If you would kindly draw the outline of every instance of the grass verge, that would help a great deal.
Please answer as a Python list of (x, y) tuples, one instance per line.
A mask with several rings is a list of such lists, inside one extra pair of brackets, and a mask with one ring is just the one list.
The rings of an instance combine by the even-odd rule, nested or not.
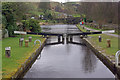
[[(34, 45), (34, 41), (37, 39), (40, 39), (43, 44), (44, 39), (45, 40), (44, 38), (40, 38), (40, 35), (25, 35), (24, 38), (26, 40), (28, 40), (28, 37), (31, 36), (32, 36), (32, 42), (29, 42), (29, 47), (25, 47), (25, 42), (23, 42), (23, 46), (21, 47), (19, 47), (19, 40), (20, 36), (15, 37), (11, 37), (3, 39), (2, 42), (2, 77), (5, 78), (9, 78), (10, 76), (11, 75), (18, 70), (16, 69), (19, 68), (21, 65), (22, 64), (27, 60), (30, 56), (40, 45), (38, 43), (35, 47)], [(11, 57), (9, 58), (5, 57), (5, 47), (9, 47), (10, 45), (11, 49)]]
[[(96, 47), (97, 50), (102, 51), (100, 52), (108, 56), (112, 59), (114, 60), (116, 58), (114, 57), (117, 51), (119, 50), (118, 47), (118, 38), (116, 37), (111, 36), (104, 34), (94, 34), (92, 35), (88, 35), (91, 36), (87, 38), (94, 47)], [(111, 47), (109, 48), (107, 48), (107, 39), (110, 39), (111, 41)], [(87, 31), (81, 27), (82, 26), (77, 25), (77, 26), (82, 32)], [(98, 37), (101, 36), (102, 38), (102, 42), (99, 42)], [(111, 57), (112, 55), (113, 57)]]
[(83, 29), (79, 24), (75, 25), (78, 27), (80, 31), (85, 32), (86, 32), (86, 29)]
[[(118, 47), (118, 38), (116, 37), (110, 36), (103, 34), (97, 34), (95, 35), (89, 35), (92, 37), (87, 39), (97, 48), (97, 49), (103, 53), (104, 53), (109, 56), (115, 56), (115, 53), (119, 50)], [(107, 39), (110, 39), (111, 41), (111, 46), (109, 49), (107, 46)], [(102, 38), (102, 42), (99, 42), (98, 37), (100, 35), (101, 35)]]
[(106, 30), (98, 29), (94, 28), (89, 26), (90, 25), (83, 25), (88, 28), (89, 28), (100, 31), (104, 31)]

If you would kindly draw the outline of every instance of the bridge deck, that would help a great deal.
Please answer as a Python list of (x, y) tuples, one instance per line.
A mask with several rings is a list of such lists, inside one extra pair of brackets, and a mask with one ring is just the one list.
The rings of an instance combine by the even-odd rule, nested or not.
[(57, 33), (37, 33), (31, 32), (27, 32), (27, 34), (33, 34), (38, 35), (42, 35), (55, 36), (63, 36), (63, 34)]
[[(48, 36), (46, 35), (51, 36), (63, 36), (64, 33), (48, 33), (44, 32), (40, 33), (30, 32), (23, 32), (23, 34), (28, 34), (41, 35)], [(66, 35), (71, 36), (84, 35), (99, 34), (102, 34), (102, 32), (83, 32), (79, 33), (69, 33)], [(19, 30), (18, 34), (22, 34)], [(14, 33), (15, 33), (15, 32), (14, 31)], [(16, 31), (16, 33), (17, 33), (17, 32)]]
[(102, 32), (83, 32), (81, 33), (72, 33), (66, 34), (69, 36), (70, 35), (74, 36), (75, 35), (85, 35), (98, 34), (102, 34)]

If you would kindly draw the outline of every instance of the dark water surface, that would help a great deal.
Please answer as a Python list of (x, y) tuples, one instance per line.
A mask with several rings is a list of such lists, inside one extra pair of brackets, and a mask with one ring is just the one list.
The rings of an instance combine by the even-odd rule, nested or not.
[[(41, 53), (41, 57), (40, 59), (38, 58), (35, 62), (31, 68), (26, 74), (24, 77), (25, 78), (113, 78), (115, 77), (111, 71), (98, 59), (90, 49), (83, 45), (71, 44), (66, 44), (66, 39), (64, 39), (65, 43), (63, 44), (52, 45), (48, 45), (44, 47)], [(71, 25), (57, 25), (53, 26), (42, 26), (44, 32), (47, 32), (62, 33), (79, 32), (79, 30), (75, 27), (77, 26)], [(47, 40), (47, 43), (56, 42), (57, 42), (57, 37), (52, 37)], [(75, 42), (82, 43), (82, 41), (79, 37), (75, 36), (74, 39)], [(50, 28), (45, 28), (48, 27)], [(63, 36), (65, 37), (65, 35)]]

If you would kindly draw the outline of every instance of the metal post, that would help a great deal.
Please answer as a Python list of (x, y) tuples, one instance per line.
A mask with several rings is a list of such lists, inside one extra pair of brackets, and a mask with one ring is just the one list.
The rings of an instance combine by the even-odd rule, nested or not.
[(32, 37), (29, 37), (29, 42), (32, 42)]
[(116, 66), (120, 65), (119, 64), (119, 60), (120, 50), (118, 51), (117, 51), (115, 56)]
[(110, 48), (111, 46), (111, 40), (109, 39), (107, 39), (107, 47)]
[(99, 42), (101, 42), (101, 38), (102, 39), (100, 35), (99, 37)]
[(37, 41), (39, 41), (41, 47), (41, 41), (38, 39), (34, 41), (34, 46), (35, 46)]
[(5, 50), (5, 56), (9, 58), (11, 55), (11, 47), (6, 47)]
[(28, 44), (29, 40), (25, 40), (25, 47), (28, 47)]
[(19, 41), (19, 46), (22, 46), (24, 39), (25, 38), (20, 38)]

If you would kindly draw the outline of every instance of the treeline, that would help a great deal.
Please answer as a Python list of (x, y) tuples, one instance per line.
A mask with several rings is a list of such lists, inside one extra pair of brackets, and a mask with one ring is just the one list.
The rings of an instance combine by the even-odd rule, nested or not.
[[(28, 31), (37, 32), (41, 31), (39, 23), (42, 19), (40, 21), (39, 16), (39, 15), (43, 15), (45, 17), (43, 18), (46, 22), (50, 21), (57, 22), (53, 20), (58, 17), (58, 14), (63, 13), (67, 13), (67, 15), (73, 15), (78, 14), (82, 17), (85, 18), (90, 21), (91, 20), (95, 21), (100, 24), (112, 23), (113, 24), (118, 24), (118, 10), (120, 7), (120, 5), (118, 9), (118, 4), (117, 2), (92, 2), (68, 3), (62, 4), (64, 3), (58, 3), (42, 2), (38, 3), (20, 2), (3, 2), (2, 5), (2, 24), (3, 34), (6, 32), (4, 32), (5, 30), (3, 29), (7, 29), (9, 33), (9, 36), (11, 36), (13, 35), (13, 31), (17, 30)], [(31, 20), (31, 17), (35, 17), (36, 19), (32, 20), (34, 19)], [(22, 23), (22, 27), (21, 25)]]
[(80, 14), (85, 14), (87, 19), (95, 20), (97, 22), (101, 24), (107, 23), (118, 24), (118, 2), (82, 2), (80, 6), (78, 6), (78, 10)]
[[(2, 28), (3, 36), (6, 32), (5, 28), (6, 30), (7, 28), (9, 35), (9, 36), (13, 36), (14, 34), (13, 32), (16, 30), (20, 30), (25, 31), (30, 30), (35, 32), (39, 32), (37, 31), (40, 30), (39, 23), (37, 20), (32, 20), (31, 18), (33, 14), (29, 13), (32, 11), (33, 12), (38, 10), (36, 5), (36, 3), (19, 2), (18, 2), (3, 2), (2, 5)], [(21, 25), (22, 23), (22, 27)]]
[[(40, 24), (38, 23), (43, 22), (51, 22), (49, 21), (56, 23), (54, 22), (57, 22), (52, 19), (56, 18), (58, 13), (55, 12), (50, 9), (52, 9), (51, 7), (51, 3), (52, 5), (55, 3), (45, 2), (31, 2), (33, 3), (27, 2), (3, 2), (2, 5), (2, 26), (3, 38), (4, 36), (4, 35), (6, 32), (5, 28), (6, 30), (7, 28), (9, 35), (9, 36), (13, 36), (15, 34), (13, 33), (15, 30), (24, 31), (39, 32), (41, 31)], [(41, 16), (44, 16), (42, 17), (41, 18), (40, 20), (40, 15)]]

